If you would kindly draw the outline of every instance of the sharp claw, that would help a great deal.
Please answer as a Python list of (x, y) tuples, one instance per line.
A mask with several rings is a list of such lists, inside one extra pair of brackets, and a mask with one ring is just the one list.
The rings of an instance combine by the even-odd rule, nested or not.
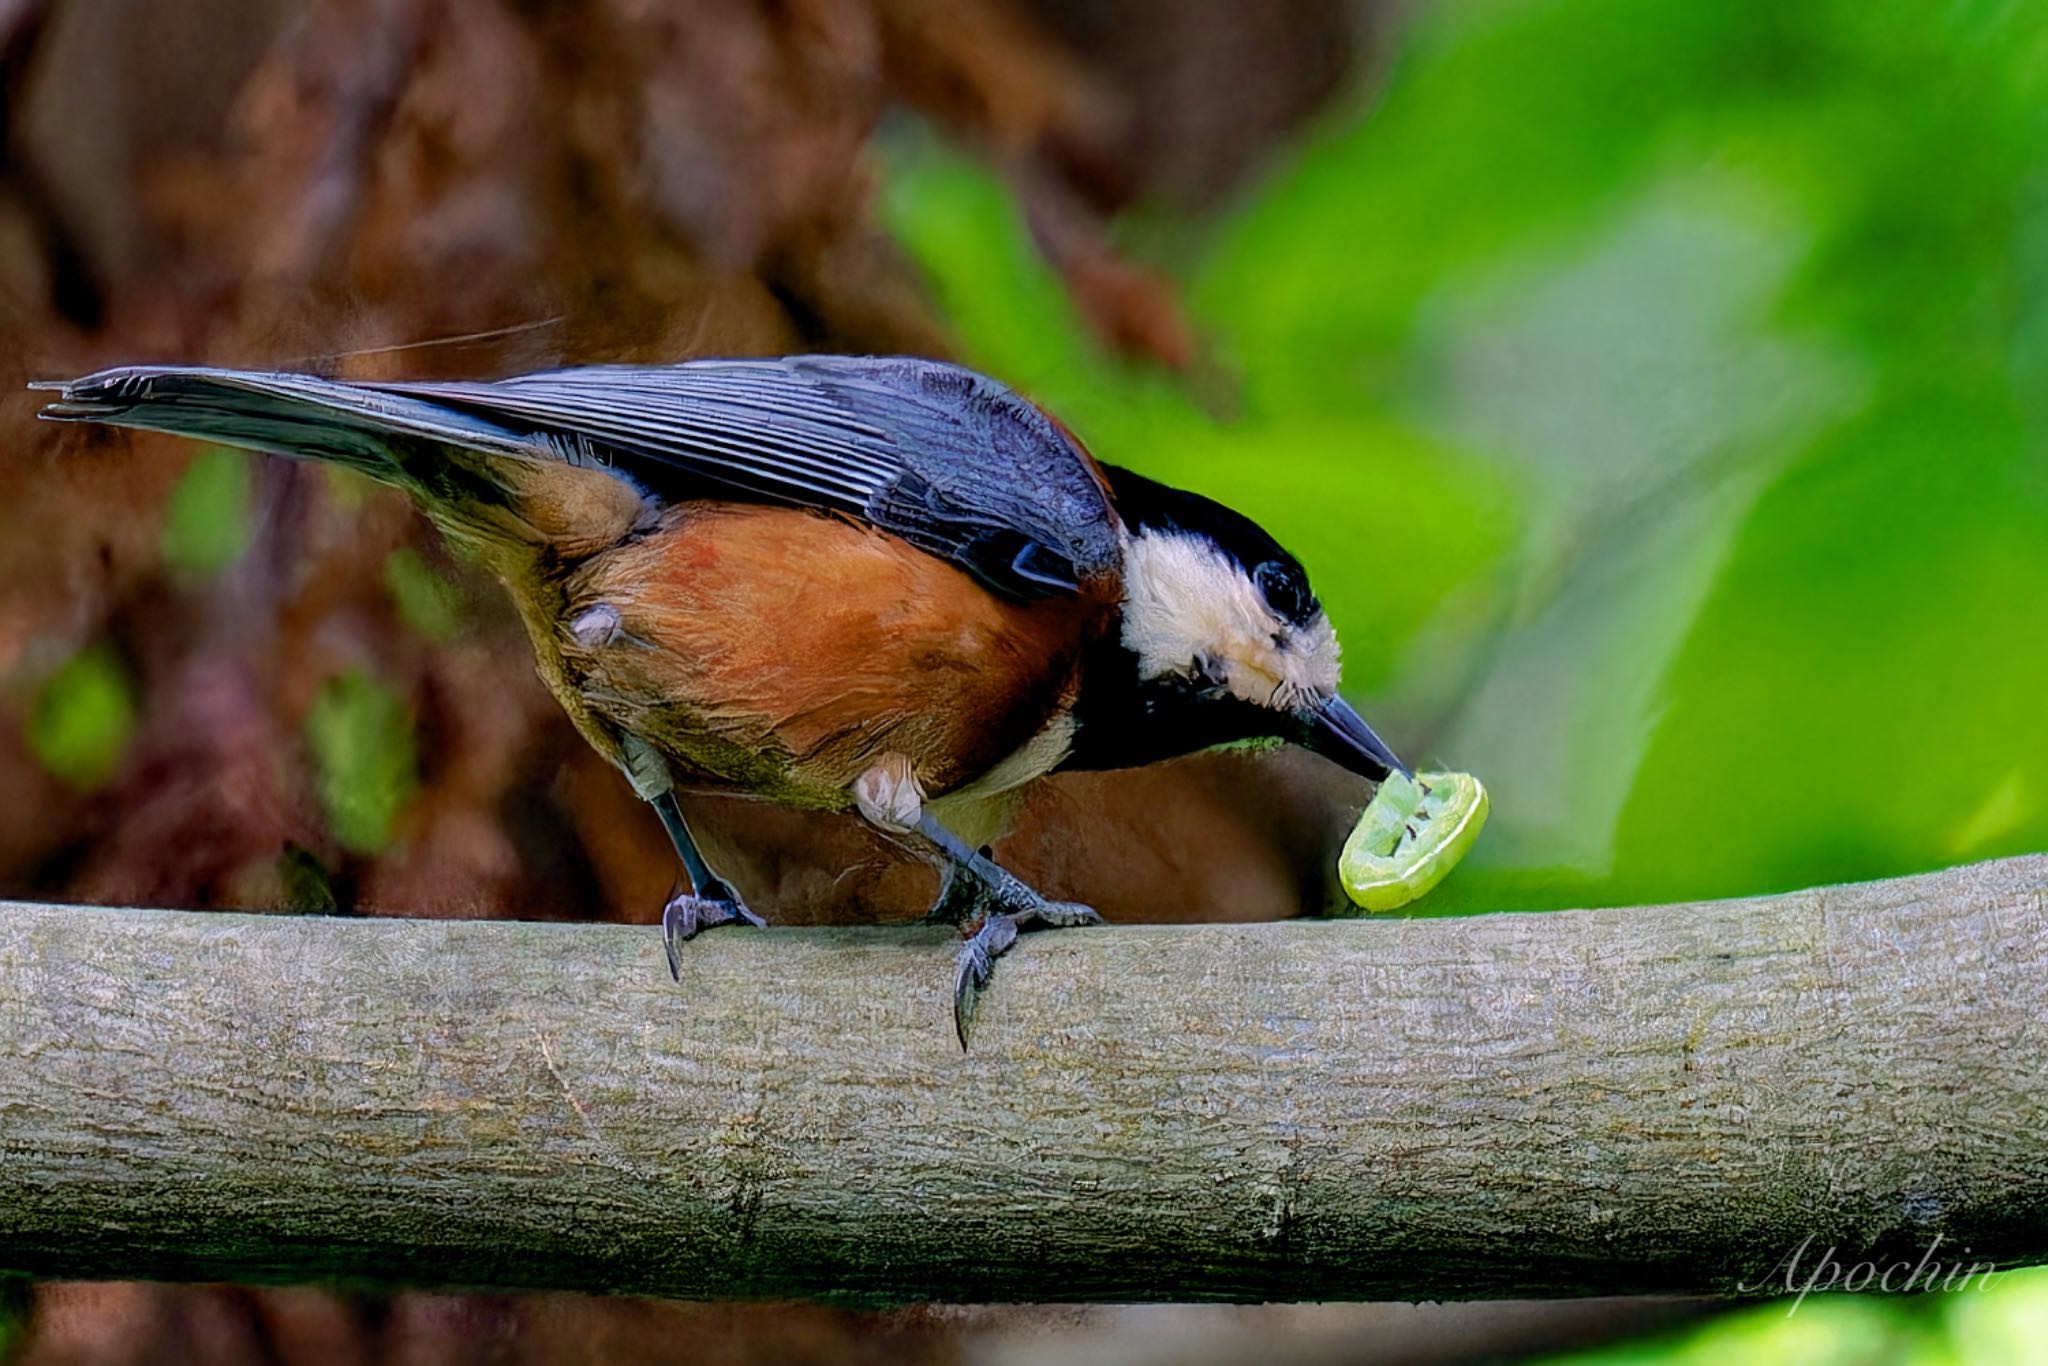
[[(1053, 925), (1090, 923), (1084, 920), (1047, 919), (1042, 913), (1035, 911), (1029, 914), (995, 913), (988, 914), (963, 946), (956, 960), (954, 995), (956, 1033), (964, 1053), (967, 1049), (972, 1020), (983, 989), (991, 978), (996, 960), (1013, 946), (1023, 925), (1029, 920), (1042, 920)], [(1087, 911), (1086, 907), (1076, 907), (1076, 911)]]
[(1014, 875), (993, 864), (986, 848), (976, 854), (926, 813), (917, 831), (941, 858), (944, 875), (937, 901), (925, 920), (948, 919), (961, 926), (967, 941), (956, 956), (953, 993), (955, 1032), (964, 1052), (967, 1048), (978, 1002), (993, 974), (995, 961), (1013, 945), (1021, 929), (1034, 926), (1061, 927), (1102, 923), (1100, 915), (1084, 904), (1048, 901)]
[(1100, 913), (1093, 908), (1084, 904), (1069, 902), (1048, 902), (1032, 911), (1028, 919), (1030, 924), (1052, 928), (1100, 925), (1106, 923)]
[(968, 1048), (971, 1025), (980, 996), (992, 969), (992, 962), (976, 941), (970, 941), (962, 950), (956, 962), (954, 990), (954, 1018), (957, 1038), (964, 1054)]
[(765, 929), (766, 922), (742, 903), (727, 885), (712, 884), (723, 896), (700, 895), (686, 892), (678, 892), (665, 903), (662, 920), (663, 941), (672, 977), (680, 982), (680, 945), (705, 930), (728, 924), (742, 924)]

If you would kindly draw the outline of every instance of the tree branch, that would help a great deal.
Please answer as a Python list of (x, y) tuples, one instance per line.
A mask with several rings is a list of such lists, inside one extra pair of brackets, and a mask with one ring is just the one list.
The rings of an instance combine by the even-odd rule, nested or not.
[(1445, 920), (1101, 929), (1028, 937), (1002, 965), (965, 1058), (948, 1025), (950, 937), (942, 930), (718, 931), (692, 944), (677, 988), (651, 929), (0, 906), (0, 1265), (57, 1276), (364, 1280), (657, 1293), (960, 1299), (1413, 1298), (1731, 1289), (1760, 1282), (1809, 1236), (1807, 1259), (1900, 1261), (2018, 1261), (2048, 1255), (2048, 857), (2027, 857), (1888, 882), (1738, 902)]

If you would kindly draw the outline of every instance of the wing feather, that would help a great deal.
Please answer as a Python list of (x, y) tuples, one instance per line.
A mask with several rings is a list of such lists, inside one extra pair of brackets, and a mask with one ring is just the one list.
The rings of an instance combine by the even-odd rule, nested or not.
[(668, 500), (739, 495), (851, 515), (960, 564), (995, 589), (1019, 597), (1072, 591), (1120, 570), (1121, 541), (1106, 485), (1097, 465), (1059, 425), (1005, 387), (961, 367), (910, 358), (794, 357), (776, 360), (708, 360), (661, 367), (601, 366), (526, 375), (493, 382), (393, 382), (366, 387), (437, 403), (585, 452)]

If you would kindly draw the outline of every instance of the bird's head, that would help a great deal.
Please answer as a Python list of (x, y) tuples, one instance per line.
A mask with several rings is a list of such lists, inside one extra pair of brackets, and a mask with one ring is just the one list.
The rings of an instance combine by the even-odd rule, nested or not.
[(1339, 695), (1339, 646), (1333, 629), (1299, 562), (1253, 521), (1209, 499), (1117, 469), (1106, 469), (1127, 533), (1120, 643), (1132, 661), (1143, 715), (1155, 726), (1176, 728), (1189, 737), (1188, 749), (1233, 740), (1271, 738), (1297, 743), (1375, 781), (1407, 768)]

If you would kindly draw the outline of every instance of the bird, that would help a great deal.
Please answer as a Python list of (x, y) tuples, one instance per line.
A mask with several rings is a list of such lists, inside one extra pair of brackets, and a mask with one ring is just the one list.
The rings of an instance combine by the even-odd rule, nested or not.
[(1341, 695), (1338, 639), (1301, 563), (1254, 521), (1211, 499), (1096, 459), (1060, 421), (1010, 387), (961, 365), (919, 357), (796, 355), (562, 368), (492, 380), (348, 381), (311, 374), (170, 365), (127, 366), (30, 387), (55, 393), (40, 417), (148, 430), (347, 467), (407, 492), (444, 538), (503, 582), (528, 633), (540, 676), (578, 731), (656, 811), (682, 866), (660, 920), (670, 971), (680, 980), (685, 942), (711, 927), (765, 923), (704, 860), (676, 798), (679, 792), (738, 792), (807, 811), (852, 812), (942, 875), (933, 917), (960, 927), (951, 1001), (961, 1047), (997, 960), (1025, 929), (1099, 924), (1094, 907), (1045, 897), (995, 861), (988, 848), (1024, 787), (1056, 771), (1125, 769), (1236, 742), (1296, 743), (1375, 783), (1407, 767)]

